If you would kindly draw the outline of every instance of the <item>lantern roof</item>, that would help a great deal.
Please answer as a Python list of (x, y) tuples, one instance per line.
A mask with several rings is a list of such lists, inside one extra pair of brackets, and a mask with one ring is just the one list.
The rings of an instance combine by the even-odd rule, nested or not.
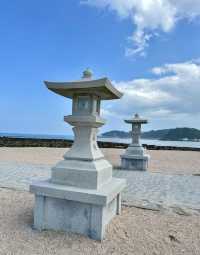
[(105, 100), (117, 99), (121, 98), (123, 94), (114, 87), (108, 78), (94, 79), (92, 79), (92, 72), (88, 69), (83, 72), (83, 76), (81, 80), (66, 82), (56, 82), (44, 81), (48, 89), (52, 91), (57, 94), (61, 95), (68, 98), (73, 98), (74, 93), (75, 94), (93, 94), (100, 97), (100, 99)]
[(144, 124), (148, 123), (148, 120), (140, 117), (138, 114), (135, 114), (133, 118), (128, 120), (125, 120), (126, 123), (131, 123), (140, 124)]

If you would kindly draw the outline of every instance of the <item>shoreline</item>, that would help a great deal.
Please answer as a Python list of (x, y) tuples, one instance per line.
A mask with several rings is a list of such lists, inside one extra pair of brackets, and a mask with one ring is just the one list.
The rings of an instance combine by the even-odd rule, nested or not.
[[(62, 148), (66, 148), (71, 147), (73, 143), (73, 139), (60, 139), (32, 138), (19, 138), (3, 136), (4, 137), (0, 137), (0, 147), (47, 147)], [(153, 145), (143, 144), (143, 147), (147, 149), (148, 150), (168, 150), (189, 151), (200, 151), (200, 148), (190, 147), (170, 146), (157, 145)], [(121, 143), (102, 141), (98, 141), (98, 146), (101, 148), (112, 148), (125, 149), (128, 147), (128, 143)]]

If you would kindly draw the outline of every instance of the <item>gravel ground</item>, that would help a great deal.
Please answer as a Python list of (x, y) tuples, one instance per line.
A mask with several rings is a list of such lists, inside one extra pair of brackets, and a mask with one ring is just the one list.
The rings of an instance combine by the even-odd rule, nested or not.
[[(157, 172), (169, 174), (200, 174), (200, 152), (184, 151), (168, 151), (155, 150), (151, 151), (147, 151), (151, 157), (149, 165), (149, 172)], [(23, 163), (40, 164), (44, 164), (51, 165), (62, 159), (63, 154), (69, 149), (67, 148), (20, 148), (8, 148), (0, 147), (0, 161), (11, 161)], [(120, 164), (120, 155), (124, 153), (124, 150), (120, 149), (102, 149), (103, 152), (108, 160), (117, 168)]]
[(144, 255), (200, 255), (200, 216), (183, 216), (172, 213), (167, 213), (145, 210), (129, 207), (123, 207), (122, 214), (114, 219), (107, 229), (106, 237), (101, 243), (76, 234), (68, 234), (60, 232), (48, 231), (39, 232), (32, 229), (32, 210), (34, 202), (32, 195), (27, 192), (12, 191), (5, 189), (0, 189), (0, 255), (35, 255), (39, 254), (50, 255), (76, 255), (80, 254), (101, 255), (125, 255), (129, 254)]

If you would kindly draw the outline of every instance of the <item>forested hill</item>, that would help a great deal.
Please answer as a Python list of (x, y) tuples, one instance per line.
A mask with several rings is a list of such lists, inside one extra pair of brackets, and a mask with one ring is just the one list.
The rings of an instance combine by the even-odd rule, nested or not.
[(194, 140), (199, 140), (200, 138), (200, 130), (192, 128), (178, 128), (174, 129), (170, 129), (168, 133), (161, 138), (163, 140)]
[[(142, 134), (142, 138), (149, 139), (169, 140), (175, 140), (173, 141), (184, 140), (200, 140), (200, 130), (193, 128), (187, 128), (185, 127), (183, 128), (166, 129), (160, 130), (152, 130), (147, 132), (143, 132)], [(115, 130), (111, 130), (113, 131), (106, 132), (101, 135), (101, 137), (114, 138), (130, 138), (132, 133), (123, 131)]]
[(129, 132), (121, 131), (117, 130), (114, 130), (106, 132), (100, 135), (102, 136), (100, 137), (116, 138), (114, 137), (119, 138), (129, 138), (131, 137), (131, 133)]

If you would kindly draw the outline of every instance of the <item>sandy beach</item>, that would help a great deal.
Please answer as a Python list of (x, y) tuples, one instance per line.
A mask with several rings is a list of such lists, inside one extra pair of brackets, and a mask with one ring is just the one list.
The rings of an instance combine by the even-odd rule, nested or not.
[[(0, 188), (0, 254), (5, 255), (9, 254), (18, 255), (26, 254), (33, 255), (39, 254), (52, 255), (52, 254), (61, 255), (91, 254), (106, 255), (112, 254), (121, 255), (135, 254), (138, 255), (148, 254), (157, 255), (183, 254), (188, 255), (192, 254), (196, 255), (200, 254), (200, 215), (183, 215), (168, 211), (156, 211), (123, 206), (121, 215), (115, 218), (109, 226), (107, 230), (105, 239), (101, 242), (95, 241), (80, 235), (68, 233), (48, 231), (39, 232), (32, 229), (34, 199), (33, 195), (28, 192)], [(170, 151), (147, 151), (151, 156), (149, 171), (174, 174), (200, 174), (200, 152)], [(19, 163), (41, 164), (52, 165), (59, 161), (67, 150), (66, 148), (61, 149), (57, 148), (0, 148), (0, 161), (6, 161)], [(108, 159), (117, 167), (120, 161), (120, 155), (124, 151), (117, 149), (104, 149), (103, 151)]]
[[(169, 174), (200, 174), (200, 152), (192, 151), (181, 151), (159, 150), (151, 150), (147, 152), (151, 157), (149, 164), (149, 172), (157, 172)], [(2, 147), (0, 150), (0, 161), (11, 161), (24, 163), (41, 164), (48, 164), (52, 165), (61, 160), (63, 155), (69, 148), (46, 148), (42, 147), (32, 148), (12, 148)], [(124, 153), (124, 149), (102, 149), (105, 156), (115, 167), (119, 167), (120, 163), (120, 155)]]
[(200, 253), (200, 220), (199, 216), (181, 216), (176, 214), (151, 211), (128, 207), (123, 207), (122, 215), (115, 218), (109, 226), (107, 230), (106, 236), (102, 243), (90, 239), (76, 234), (68, 234), (60, 232), (47, 231), (39, 232), (32, 229), (33, 217), (32, 212), (34, 201), (33, 196), (27, 192), (18, 192), (5, 189), (0, 189), (0, 201), (1, 205), (0, 216), (0, 254), (27, 255), (45, 254), (46, 255), (68, 255), (89, 254), (108, 255), (112, 254), (121, 255), (128, 255), (157, 254), (164, 255), (177, 254), (175, 255), (183, 254), (187, 255)]

